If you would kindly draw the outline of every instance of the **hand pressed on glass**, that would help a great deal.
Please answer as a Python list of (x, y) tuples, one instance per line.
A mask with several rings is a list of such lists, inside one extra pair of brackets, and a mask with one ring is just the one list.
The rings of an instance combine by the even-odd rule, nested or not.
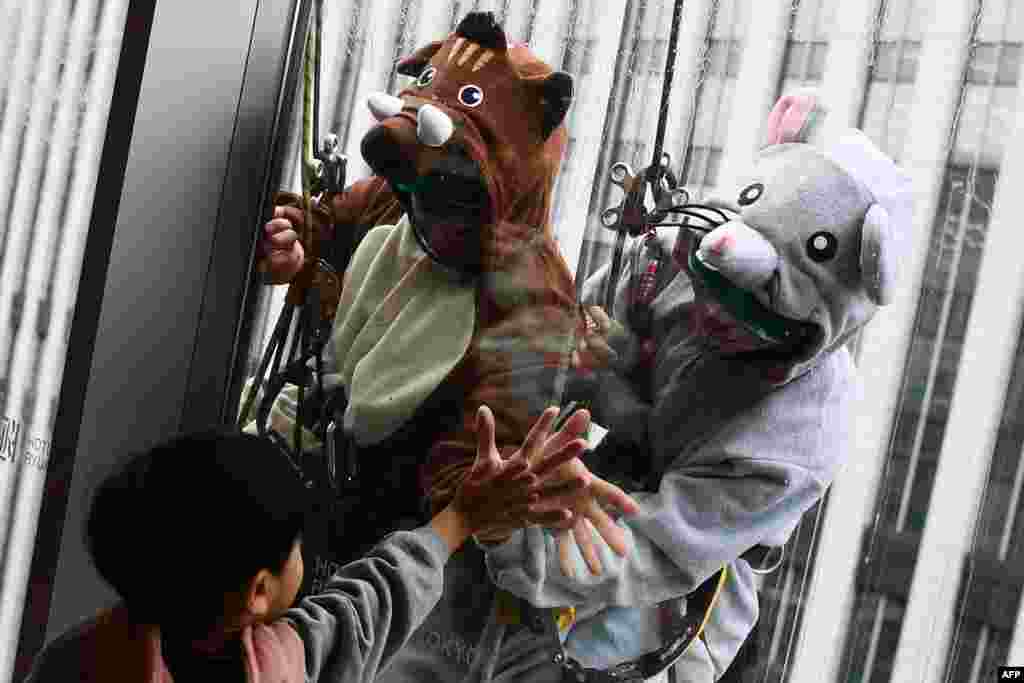
[[(525, 440), (522, 448), (512, 456), (512, 460), (525, 457), (531, 464), (543, 497), (530, 505), (530, 522), (557, 530), (562, 570), (570, 577), (573, 573), (570, 558), (571, 543), (575, 541), (593, 574), (602, 572), (592, 529), (596, 530), (613, 551), (622, 557), (627, 552), (627, 545), (622, 529), (617, 526), (609, 510), (626, 515), (634, 514), (639, 510), (636, 501), (621, 489), (591, 473), (579, 457), (585, 447), (584, 437), (590, 425), (589, 411), (581, 410), (573, 414), (558, 431), (551, 433), (558, 409), (550, 408), (542, 415)], [(486, 440), (490, 441), (489, 447), (494, 451), (493, 432), (480, 431), (481, 445)], [(493, 430), (493, 418), (489, 418), (489, 428)], [(563, 514), (566, 509), (572, 514)]]
[[(478, 449), (476, 459), (469, 474), (458, 489), (452, 504), (468, 521), (474, 534), (490, 534), (539, 522), (556, 523), (569, 519), (571, 514), (563, 500), (567, 496), (584, 488), (588, 484), (585, 477), (556, 477), (555, 473), (566, 463), (579, 456), (584, 446), (583, 441), (570, 439), (552, 443), (542, 442), (537, 437), (548, 428), (553, 419), (552, 411), (545, 411), (526, 438), (522, 447), (509, 457), (503, 458), (496, 447), (494, 416), (488, 407), (482, 405), (477, 414)], [(538, 512), (538, 505), (543, 505), (543, 512)]]

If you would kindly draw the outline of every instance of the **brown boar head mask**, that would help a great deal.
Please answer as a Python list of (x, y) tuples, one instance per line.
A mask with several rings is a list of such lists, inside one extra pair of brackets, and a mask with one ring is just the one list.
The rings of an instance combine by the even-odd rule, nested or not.
[(509, 45), (504, 31), (489, 11), (469, 13), (446, 40), (432, 42), (398, 63), (398, 73), (416, 78), (399, 96), (372, 94), (368, 105), (378, 122), (362, 140), (362, 154), (375, 173), (386, 179), (408, 215), (421, 246), (433, 261), (467, 276), (500, 269), (523, 244), (539, 237), (551, 238), (548, 220), (553, 187), (567, 139), (563, 122), (572, 98), (572, 77), (553, 70), (523, 45)]

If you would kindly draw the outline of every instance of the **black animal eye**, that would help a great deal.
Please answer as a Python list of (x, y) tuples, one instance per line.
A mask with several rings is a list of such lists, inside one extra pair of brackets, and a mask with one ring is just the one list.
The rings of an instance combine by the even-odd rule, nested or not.
[(806, 245), (808, 256), (815, 262), (823, 262), (831, 259), (836, 255), (838, 247), (838, 240), (834, 235), (826, 231), (820, 231), (813, 234), (807, 241)]
[(428, 86), (433, 81), (436, 74), (437, 70), (434, 66), (427, 66), (420, 74), (416, 80), (416, 85), (421, 88)]
[(764, 191), (764, 185), (761, 183), (755, 183), (748, 186), (741, 191), (739, 196), (738, 203), (742, 206), (746, 206), (751, 204), (758, 200), (762, 195)]
[(483, 102), (484, 96), (482, 89), (478, 86), (473, 84), (463, 86), (458, 93), (458, 98), (461, 103), (468, 107), (477, 107)]

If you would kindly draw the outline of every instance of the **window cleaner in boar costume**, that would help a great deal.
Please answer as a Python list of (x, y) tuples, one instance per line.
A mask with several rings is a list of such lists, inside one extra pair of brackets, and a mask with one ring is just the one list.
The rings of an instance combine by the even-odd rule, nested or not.
[[(316, 230), (342, 244), (355, 230), (357, 243), (346, 270), (322, 369), (325, 387), (341, 398), (342, 426), (366, 502), (347, 515), (365, 523), (346, 526), (345, 539), (353, 554), (397, 526), (414, 526), (425, 517), (424, 499), (433, 511), (447, 504), (476, 455), (476, 410), (484, 403), (494, 412), (498, 448), (517, 449), (546, 408), (559, 403), (582, 320), (571, 274), (557, 248), (548, 221), (553, 188), (567, 139), (563, 121), (572, 97), (572, 78), (547, 66), (522, 45), (511, 46), (491, 13), (470, 13), (446, 40), (431, 43), (400, 62), (398, 72), (416, 79), (400, 96), (372, 95), (367, 103), (378, 122), (362, 140), (362, 154), (375, 173), (315, 212)], [(499, 591), (488, 579), (481, 548), (468, 545), (446, 568), (444, 599), (378, 681), (444, 680), (559, 681), (563, 673), (554, 615)], [(294, 237), (303, 217), (295, 197), (283, 196), (266, 231), (263, 268), (274, 282), (288, 281), (301, 267), (303, 254)], [(587, 474), (587, 497), (629, 512), (633, 502), (616, 487), (589, 475), (577, 459), (565, 477)], [(296, 408), (293, 393), (283, 392), (271, 412), (271, 427), (283, 435), (290, 434)], [(613, 545), (622, 546), (620, 528), (595, 520)], [(567, 434), (583, 434), (586, 420), (575, 418)], [(316, 445), (310, 432), (303, 441)]]
[[(726, 565), (726, 580), (701, 634), (674, 665), (668, 680), (709, 683), (722, 677), (759, 617), (755, 575), (771, 549), (780, 552), (803, 513), (818, 502), (848, 457), (859, 386), (847, 342), (870, 320), (878, 307), (892, 301), (913, 206), (909, 178), (859, 130), (829, 126), (824, 108), (812, 90), (781, 98), (768, 117), (768, 143), (755, 158), (748, 177), (718, 199), (690, 207), (690, 213), (708, 216), (672, 233), (666, 230), (631, 245), (610, 316), (598, 308), (588, 308), (598, 328), (582, 341), (576, 360), (594, 372), (569, 393), (590, 398), (595, 421), (612, 430), (587, 463), (601, 474), (625, 483), (644, 477), (647, 464), (654, 477), (633, 488), (641, 511), (618, 520), (631, 551), (622, 557), (588, 539), (587, 529), (574, 529), (579, 545), (566, 543), (567, 535), (531, 526), (487, 550), (488, 569), (498, 585), (540, 607), (575, 606), (575, 622), (561, 630), (566, 665), (580, 674), (578, 680), (629, 680), (651, 654), (673, 637), (681, 599)], [(638, 310), (636, 273), (664, 255), (648, 311)], [(608, 274), (607, 266), (584, 284), (584, 303), (601, 302)], [(595, 549), (601, 573), (587, 572), (584, 557)]]

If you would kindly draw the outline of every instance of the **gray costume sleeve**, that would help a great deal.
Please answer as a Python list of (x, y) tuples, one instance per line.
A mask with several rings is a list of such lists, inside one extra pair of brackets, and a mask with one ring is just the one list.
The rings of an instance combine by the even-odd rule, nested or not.
[(633, 494), (640, 501), (641, 512), (628, 520), (620, 519), (630, 549), (625, 558), (616, 556), (601, 542), (596, 543), (603, 567), (602, 575), (592, 576), (575, 549), (575, 578), (566, 577), (560, 569), (554, 537), (536, 526), (520, 532), (500, 547), (489, 549), (488, 565), (496, 584), (540, 607), (567, 606), (586, 607), (588, 611), (609, 606), (645, 606), (690, 593), (724, 564), (732, 561), (766, 537), (786, 533), (825, 488), (802, 469), (781, 463), (743, 459), (716, 467), (672, 471), (664, 477), (658, 494)]
[(339, 570), (320, 594), (308, 597), (284, 616), (304, 642), (307, 679), (340, 682), (372, 681), (389, 663), (438, 602), (443, 589), (444, 567), (450, 555), (447, 545), (429, 526), (412, 531), (399, 531), (390, 535), (362, 559), (351, 563)]
[(561, 571), (554, 536), (537, 526), (518, 532), (504, 544), (488, 548), (488, 566), (495, 583), (540, 607), (573, 605), (588, 611), (610, 605), (627, 606), (649, 605), (689, 593), (724, 564), (731, 563), (756, 544), (783, 544), (805, 511), (821, 497), (843, 458), (847, 436), (847, 395), (826, 381), (823, 386), (789, 388), (808, 393), (800, 397), (785, 389), (755, 409), (725, 425), (712, 439), (696, 448), (680, 447), (676, 460), (662, 478), (657, 494), (635, 494), (641, 509), (638, 515), (618, 520), (626, 535), (630, 550), (625, 557), (618, 557), (602, 543), (596, 543), (604, 569), (600, 576), (591, 575), (575, 549), (575, 578), (566, 577)]
[[(621, 362), (615, 364), (613, 368), (598, 371), (590, 381), (592, 385), (587, 394), (592, 397), (592, 412), (595, 419), (604, 428), (638, 445), (647, 446), (648, 438), (646, 427), (651, 408), (636, 392), (623, 376), (632, 366), (638, 356), (638, 343), (634, 335), (626, 328), (628, 338), (614, 345), (614, 350), (619, 354)], [(586, 305), (603, 305), (602, 298), (609, 275), (610, 267), (606, 265), (587, 278), (582, 289), (581, 301)], [(611, 315), (618, 320), (625, 320), (626, 294), (625, 289), (628, 283), (628, 271), (624, 270), (617, 290), (615, 302)]]

